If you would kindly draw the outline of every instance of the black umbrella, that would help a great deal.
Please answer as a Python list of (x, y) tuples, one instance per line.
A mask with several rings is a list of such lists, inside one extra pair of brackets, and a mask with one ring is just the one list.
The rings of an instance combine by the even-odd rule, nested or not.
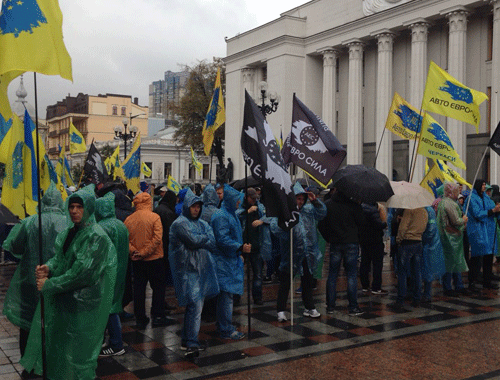
[(235, 180), (229, 183), (229, 185), (233, 187), (234, 189), (239, 190), (245, 189), (246, 185), (248, 187), (259, 187), (263, 184), (260, 180), (256, 180), (253, 176), (248, 176), (248, 177), (237, 180)]
[(332, 178), (332, 184), (339, 191), (353, 199), (366, 203), (383, 202), (387, 201), (394, 193), (389, 180), (386, 175), (371, 167), (367, 167), (363, 165), (347, 165), (336, 172)]
[(5, 206), (2, 204), (0, 204), (0, 224), (15, 224), (20, 222), (19, 218), (14, 214)]

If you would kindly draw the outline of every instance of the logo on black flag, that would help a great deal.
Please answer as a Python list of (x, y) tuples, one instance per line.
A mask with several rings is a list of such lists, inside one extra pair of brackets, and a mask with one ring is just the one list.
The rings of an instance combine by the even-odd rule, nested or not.
[(488, 144), (489, 147), (499, 155), (500, 155), (500, 122), (499, 122)]
[(93, 183), (97, 185), (98, 184), (106, 182), (108, 179), (108, 174), (101, 156), (94, 144), (92, 143), (90, 147), (88, 155), (86, 159), (85, 164), (83, 169), (86, 180)]
[(281, 156), (278, 145), (269, 126), (256, 105), (246, 91), (245, 94), (245, 104), (243, 128), (241, 138), (241, 145), (245, 162), (249, 166), (254, 178), (263, 182), (264, 190), (268, 196), (264, 197), (264, 203), (267, 215), (271, 217), (278, 217), (278, 225), (284, 230), (288, 230), (298, 223), (298, 213), (295, 196), (293, 192), (291, 180)]
[(339, 167), (346, 155), (346, 151), (323, 121), (311, 111), (294, 95), (292, 127), (290, 135), (286, 139), (282, 152), (283, 159), (286, 164), (293, 162), (326, 186), (333, 175)]

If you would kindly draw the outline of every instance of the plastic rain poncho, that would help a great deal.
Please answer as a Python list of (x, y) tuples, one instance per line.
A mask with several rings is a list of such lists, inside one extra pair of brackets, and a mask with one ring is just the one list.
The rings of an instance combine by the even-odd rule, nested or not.
[(220, 292), (216, 274), (215, 262), (211, 254), (215, 247), (215, 238), (212, 229), (209, 224), (200, 218), (192, 219), (189, 208), (196, 203), (201, 202), (200, 197), (195, 196), (189, 189), (183, 203), (183, 213), (173, 223), (170, 228), (168, 256), (179, 306), (185, 306), (215, 296)]
[[(83, 219), (68, 249), (63, 253), (63, 246), (71, 228), (68, 228), (57, 236), (55, 247), (55, 256), (45, 264), (50, 268), (49, 278), (42, 287), (45, 303), (45, 323), (47, 366), (47, 379), (67, 380), (78, 379), (93, 380), (104, 332), (108, 319), (113, 297), (113, 287), (116, 280), (116, 251), (111, 241), (105, 232), (95, 221), (94, 213), (95, 205), (95, 196), (91, 185), (69, 196), (65, 205), (70, 204), (72, 198), (78, 196), (83, 200), (84, 206)], [(29, 372), (34, 369), (37, 374), (42, 374), (41, 339), (40, 324), (35, 322), (40, 320), (40, 308), (38, 307), (34, 317), (25, 354), (19, 363)]]
[(461, 208), (454, 200), (448, 197), (444, 197), (438, 206), (437, 221), (445, 262), (446, 272), (451, 273), (459, 273), (469, 271), (465, 260), (463, 246), (463, 233), (465, 225)]
[[(11, 253), (20, 260), (9, 286), (5, 297), (3, 313), (13, 324), (25, 330), (30, 330), (31, 324), (39, 298), (39, 293), (36, 286), (35, 269), (39, 262), (39, 216), (35, 214), (26, 218), (14, 227), (3, 244), (3, 248)], [(55, 255), (55, 243), (57, 235), (67, 227), (66, 218), (64, 214), (62, 198), (54, 183), (51, 183), (41, 201), (42, 213), (42, 244), (43, 248), (42, 259), (44, 263)]]
[(219, 198), (213, 185), (209, 183), (205, 188), (201, 196), (201, 199), (203, 203), (203, 206), (201, 215), (201, 219), (209, 223), (211, 222), (211, 218), (214, 212), (218, 209), (217, 207), (219, 203)]
[(242, 229), (241, 225), (235, 213), (238, 207), (238, 202), (241, 202), (244, 195), (226, 184), (224, 186), (224, 196), (222, 206), (212, 216), (211, 223), (216, 241), (216, 248), (213, 253), (216, 264), (216, 269), (220, 290), (234, 294), (243, 294), (243, 281), (244, 271), (241, 248), (243, 244)]
[(443, 250), (436, 220), (436, 215), (432, 207), (425, 207), (428, 216), (428, 220), (426, 229), (422, 235), (423, 259), (421, 264), (423, 281), (431, 282), (436, 279), (440, 279), (446, 272), (444, 256), (443, 255)]
[[(487, 233), (491, 240), (491, 243), (493, 248), (491, 253), (497, 256), (498, 250), (498, 244), (496, 231), (497, 225), (497, 217), (494, 215), (487, 217)], [(487, 210), (495, 208), (495, 202), (484, 192), (484, 196), (485, 205)]]
[[(299, 217), (299, 222), (292, 228), (293, 236), (293, 278), (298, 274), (303, 275), (303, 268), (302, 264), (303, 260), (306, 256), (305, 254), (306, 250), (306, 233), (304, 226)], [(285, 272), (290, 273), (290, 232), (282, 230), (279, 226), (277, 218), (273, 217), (270, 225), (271, 233), (279, 239), (280, 252), (281, 256), (279, 270), (281, 272)], [(309, 271), (313, 273), (310, 266)]]
[(115, 215), (115, 195), (110, 192), (103, 197), (96, 200), (96, 209), (95, 214), (98, 225), (102, 227), (112, 241), (117, 253), (117, 269), (116, 282), (114, 288), (114, 293), (113, 302), (110, 313), (119, 313), (123, 311), (122, 300), (125, 289), (125, 281), (128, 263), (129, 253), (129, 244), (128, 246), (129, 235), (128, 230), (123, 222), (117, 219)]
[(494, 247), (495, 241), (494, 235), (488, 234), (488, 224), (491, 217), (488, 217), (488, 210), (487, 206), (489, 203), (485, 200), (490, 198), (484, 193), (480, 197), (476, 189), (473, 189), (470, 195), (470, 203), (467, 216), (468, 216), (467, 230), (471, 251), (471, 257), (480, 256), (491, 254), (495, 251)]

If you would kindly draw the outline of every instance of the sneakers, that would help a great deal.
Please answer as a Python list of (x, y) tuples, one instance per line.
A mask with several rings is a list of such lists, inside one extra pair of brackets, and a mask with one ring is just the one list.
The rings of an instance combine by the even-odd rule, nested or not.
[(349, 316), (359, 316), (364, 314), (364, 313), (359, 307), (354, 309), (353, 309), (348, 312)]
[(265, 284), (269, 284), (273, 282), (273, 280), (271, 276), (266, 276), (265, 278), (264, 276), (263, 283)]
[(388, 293), (388, 291), (386, 290), (381, 289), (377, 290), (372, 290), (371, 293), (375, 295), (387, 295)]
[(295, 293), (298, 294), (302, 294), (302, 287), (300, 287), (296, 289)]
[[(191, 347), (191, 348), (195, 348), (199, 351), (205, 351), (207, 347), (207, 345), (202, 343), (200, 343), (199, 346), (195, 347)], [(188, 347), (183, 343), (181, 343), (180, 349), (183, 351), (187, 351), (188, 349)]]
[(225, 339), (236, 340), (240, 340), (244, 338), (245, 338), (245, 334), (241, 332), (237, 331), (235, 331), (228, 336), (223, 336), (220, 338)]
[(313, 318), (317, 318), (321, 316), (321, 315), (316, 309), (306, 310), (308, 309), (304, 310), (303, 315), (304, 316)]
[(278, 322), (283, 322), (287, 321), (287, 318), (284, 311), (280, 311), (282, 312), (278, 312), (277, 316)]
[(191, 347), (187, 348), (184, 354), (185, 357), (188, 358), (195, 358), (199, 356), (199, 352), (200, 350), (196, 347)]
[(168, 326), (178, 323), (177, 322), (175, 319), (166, 317), (167, 316), (158, 316), (153, 318), (152, 325), (153, 327)]
[(334, 308), (327, 308), (326, 311), (327, 314), (334, 314), (335, 310)]
[(366, 294), (370, 293), (370, 289), (366, 288), (363, 288), (362, 291), (363, 294)]
[(99, 357), (103, 357), (116, 356), (122, 355), (125, 353), (125, 349), (123, 348), (120, 350), (116, 350), (116, 351), (111, 347), (106, 347), (102, 349), (100, 355), (99, 353)]

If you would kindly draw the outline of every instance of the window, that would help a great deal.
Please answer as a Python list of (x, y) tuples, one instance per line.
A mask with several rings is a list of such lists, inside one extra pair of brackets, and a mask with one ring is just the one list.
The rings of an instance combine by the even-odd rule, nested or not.
[(112, 115), (117, 115), (117, 107), (118, 106), (114, 105), (112, 107)]
[(172, 163), (164, 163), (164, 177), (165, 179), (168, 178), (169, 175), (172, 175)]
[(191, 180), (195, 180), (196, 176), (196, 171), (195, 167), (191, 164), (189, 164), (189, 179)]
[(487, 61), (491, 61), (492, 60), (493, 46), (493, 16), (491, 15), (488, 20), (488, 26), (487, 45)]
[(126, 116), (126, 107), (122, 106), (121, 109), (121, 114), (122, 116)]
[(203, 164), (203, 179), (209, 179), (210, 171), (210, 165), (208, 164)]

